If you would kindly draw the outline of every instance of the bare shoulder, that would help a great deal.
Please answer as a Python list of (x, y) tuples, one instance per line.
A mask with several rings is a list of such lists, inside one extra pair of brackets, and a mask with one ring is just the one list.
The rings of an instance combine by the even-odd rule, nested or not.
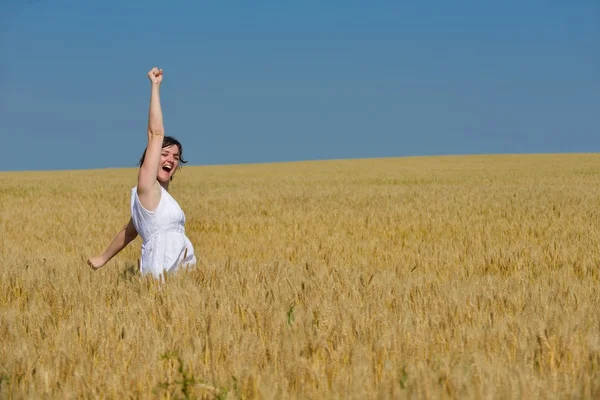
[(136, 190), (137, 190), (137, 194), (142, 207), (147, 210), (153, 212), (157, 209), (161, 199), (162, 192), (160, 184), (156, 180), (155, 184), (150, 187), (142, 187), (138, 186)]

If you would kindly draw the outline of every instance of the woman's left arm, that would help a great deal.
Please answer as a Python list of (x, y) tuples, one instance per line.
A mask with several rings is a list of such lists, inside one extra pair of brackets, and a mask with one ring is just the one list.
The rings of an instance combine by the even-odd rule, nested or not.
[(138, 233), (131, 218), (128, 223), (120, 230), (106, 249), (100, 256), (92, 257), (88, 258), (87, 263), (92, 269), (96, 270), (103, 267), (106, 263), (122, 250), (132, 241), (138, 236)]

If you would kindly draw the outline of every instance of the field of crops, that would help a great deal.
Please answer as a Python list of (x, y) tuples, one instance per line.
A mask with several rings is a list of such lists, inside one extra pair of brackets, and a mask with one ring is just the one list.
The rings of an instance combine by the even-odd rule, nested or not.
[(199, 167), (184, 166), (169, 188), (186, 213), (186, 228), (200, 261), (195, 270), (172, 275), (162, 285), (137, 273), (140, 237), (99, 271), (91, 271), (84, 259), (102, 252), (129, 217), (129, 195), (137, 177), (137, 169), (0, 173), (0, 398), (314, 398), (331, 399), (406, 398), (509, 399), (600, 398), (600, 154), (398, 158)]

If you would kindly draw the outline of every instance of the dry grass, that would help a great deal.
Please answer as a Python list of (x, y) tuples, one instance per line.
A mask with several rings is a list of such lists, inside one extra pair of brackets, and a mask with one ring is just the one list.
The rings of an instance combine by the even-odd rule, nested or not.
[(92, 272), (82, 258), (102, 251), (128, 217), (129, 189), (135, 184), (136, 170), (0, 173), (0, 398), (425, 398), (545, 398), (600, 398), (600, 276), (600, 155), (541, 155), (417, 158), (183, 168), (170, 190), (188, 214), (187, 232), (202, 260), (196, 271), (171, 276), (163, 287), (136, 272), (140, 238), (101, 271)]

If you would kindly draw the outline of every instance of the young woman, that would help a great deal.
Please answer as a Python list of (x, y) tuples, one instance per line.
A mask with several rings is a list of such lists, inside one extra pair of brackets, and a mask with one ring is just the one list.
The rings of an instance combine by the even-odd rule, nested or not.
[(89, 258), (86, 263), (94, 270), (101, 268), (112, 258), (139, 235), (143, 239), (139, 271), (143, 274), (151, 274), (158, 278), (163, 274), (175, 271), (180, 267), (196, 265), (196, 259), (192, 245), (185, 233), (185, 214), (176, 201), (168, 192), (169, 184), (180, 164), (187, 162), (182, 158), (182, 146), (175, 138), (164, 135), (163, 117), (160, 102), (160, 87), (163, 77), (163, 71), (155, 67), (148, 74), (151, 84), (151, 94), (148, 127), (148, 143), (140, 161), (137, 186), (132, 189), (130, 202), (131, 216), (130, 220), (114, 238), (102, 255)]

